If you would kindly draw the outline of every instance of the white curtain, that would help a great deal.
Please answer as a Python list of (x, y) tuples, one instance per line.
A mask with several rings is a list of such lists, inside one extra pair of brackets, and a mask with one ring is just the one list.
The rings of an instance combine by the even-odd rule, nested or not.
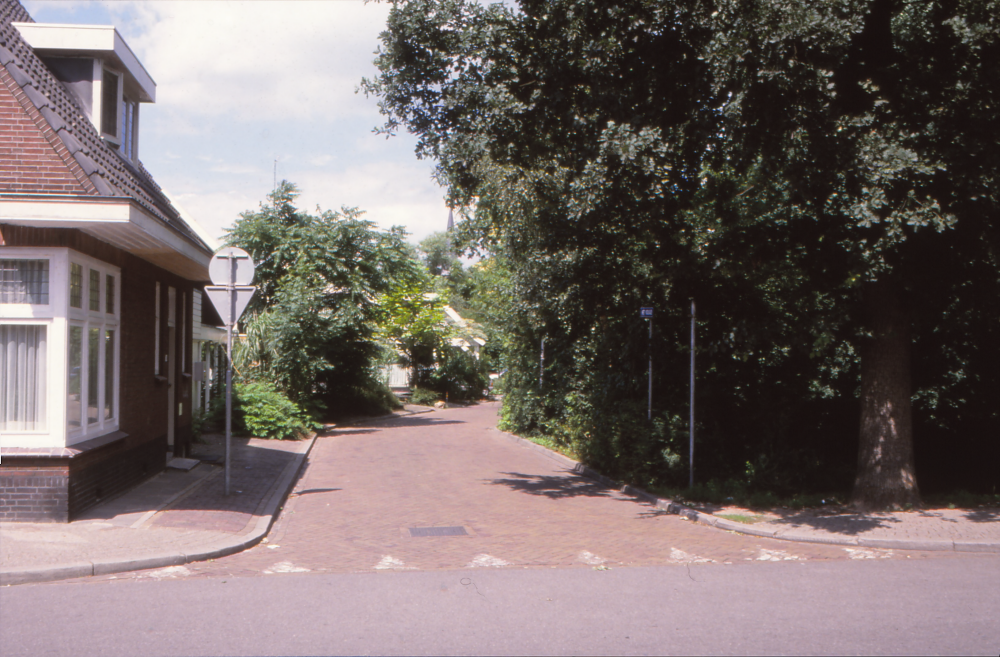
[(46, 406), (46, 325), (0, 325), (0, 431), (45, 431)]

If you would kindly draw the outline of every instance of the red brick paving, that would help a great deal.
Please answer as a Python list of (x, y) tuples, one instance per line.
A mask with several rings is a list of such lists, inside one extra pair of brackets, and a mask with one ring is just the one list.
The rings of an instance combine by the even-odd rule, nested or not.
[(294, 460), (300, 446), (294, 442), (233, 438), (230, 466), (230, 496), (224, 496), (225, 479), (221, 468), (211, 479), (188, 495), (171, 504), (164, 512), (158, 513), (148, 524), (152, 527), (195, 529), (209, 529), (222, 532), (239, 533), (247, 526), (266, 499), (268, 490), (273, 487), (287, 465)]
[[(509, 567), (611, 567), (672, 564), (708, 560), (718, 563), (859, 558), (910, 558), (906, 553), (871, 550), (851, 553), (839, 546), (794, 543), (734, 534), (686, 521), (573, 473), (555, 459), (511, 441), (494, 429), (498, 404), (490, 403), (463, 409), (451, 409), (344, 429), (319, 439), (310, 454), (308, 466), (269, 537), (268, 543), (214, 562), (187, 565), (194, 574), (254, 575), (264, 572), (354, 572), (387, 569), (449, 569), (503, 564)], [(465, 526), (470, 536), (410, 537), (407, 527)]]

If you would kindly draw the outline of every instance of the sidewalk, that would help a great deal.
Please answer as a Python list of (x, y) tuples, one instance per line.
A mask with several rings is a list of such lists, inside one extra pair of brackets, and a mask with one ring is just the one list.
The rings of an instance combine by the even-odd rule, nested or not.
[(633, 495), (669, 512), (690, 520), (728, 531), (749, 535), (798, 542), (886, 549), (1000, 553), (1000, 507), (986, 507), (971, 509), (927, 509), (862, 514), (846, 508), (822, 509), (773, 509), (761, 512), (739, 507), (719, 507), (712, 505), (698, 505), (694, 508), (652, 495), (640, 489), (614, 481), (573, 460), (517, 436), (504, 434), (509, 438), (562, 459), (575, 471), (627, 494)]
[(878, 548), (891, 548), (930, 551), (987, 552), (1000, 553), (1000, 508), (956, 509), (944, 508), (862, 514), (846, 508), (793, 510), (777, 509), (761, 512), (738, 508), (725, 508), (706, 514), (674, 504), (676, 511), (694, 520), (725, 529), (753, 535), (792, 541)]
[[(71, 523), (0, 523), (0, 585), (50, 581), (177, 565), (226, 556), (256, 545), (267, 535), (314, 444), (316, 436), (300, 441), (282, 441), (233, 437), (231, 444), (230, 467), (230, 496), (224, 495), (224, 435), (204, 435), (205, 444), (195, 445), (193, 458), (202, 461), (190, 471), (168, 468), (128, 492), (96, 506)], [(431, 410), (420, 407), (411, 407), (385, 417), (398, 417)]]

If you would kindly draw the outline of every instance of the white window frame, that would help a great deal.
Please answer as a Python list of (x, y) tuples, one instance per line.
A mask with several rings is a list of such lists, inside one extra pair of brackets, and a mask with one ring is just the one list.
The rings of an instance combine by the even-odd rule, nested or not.
[[(94, 112), (98, 129), (102, 137), (116, 146), (120, 146), (121, 142), (122, 118), (122, 98), (124, 78), (124, 74), (112, 66), (108, 65), (100, 60), (95, 60), (95, 66), (100, 65), (99, 84), (94, 85), (95, 100), (99, 99), (99, 111)], [(111, 73), (117, 77), (117, 83), (115, 91), (116, 102), (115, 107), (115, 131), (111, 133), (104, 130), (103, 120), (104, 114), (104, 88), (108, 81), (106, 72)]]
[[(46, 429), (42, 431), (5, 431), (0, 437), (0, 447), (63, 447), (118, 430), (120, 413), (121, 341), (121, 271), (117, 267), (67, 248), (5, 247), (0, 255), (6, 259), (44, 259), (49, 261), (49, 304), (0, 304), (0, 324), (46, 325), (47, 350), (46, 355)], [(68, 386), (69, 330), (70, 325), (82, 326), (84, 339), (81, 368), (81, 393), (84, 410), (80, 429), (68, 430)], [(88, 332), (90, 328), (100, 328), (98, 367), (98, 421), (90, 425), (86, 423), (86, 386), (88, 378)], [(105, 332), (108, 328), (114, 330), (113, 416), (106, 421), (103, 414), (105, 398)], [(71, 262), (83, 266), (83, 307), (78, 309), (69, 307), (69, 271)], [(90, 268), (99, 271), (99, 312), (89, 311)], [(114, 277), (114, 314), (106, 313), (106, 281), (109, 274)]]
[[(104, 140), (112, 144), (126, 160), (137, 163), (139, 114), (140, 102), (133, 100), (125, 90), (125, 85), (129, 73), (118, 68), (110, 62), (99, 59), (94, 60), (92, 111), (92, 121)], [(116, 92), (116, 124), (114, 133), (105, 132), (103, 124), (104, 98), (103, 94), (106, 81), (105, 71), (118, 77)], [(132, 112), (131, 122), (127, 121), (128, 110), (130, 105)], [(129, 130), (129, 139), (125, 138), (125, 130)]]
[[(74, 251), (69, 251), (69, 261), (84, 266), (83, 309), (67, 306), (68, 321), (70, 326), (79, 326), (83, 328), (82, 365), (80, 376), (82, 414), (80, 427), (71, 429), (66, 423), (66, 446), (118, 430), (119, 424), (120, 406), (119, 402), (120, 390), (120, 271), (117, 267)], [(105, 419), (103, 413), (105, 402), (105, 332), (108, 328), (115, 331), (115, 341), (111, 346), (114, 350), (113, 393), (115, 397), (113, 404), (114, 413), (111, 418)], [(91, 329), (98, 329), (98, 355), (96, 360), (98, 369), (96, 380), (97, 390), (96, 422), (89, 422), (87, 415), (90, 376), (89, 337)], [(115, 313), (106, 313), (106, 281), (109, 274), (115, 278)], [(89, 301), (91, 294), (91, 271), (97, 271), (97, 292), (98, 308), (91, 311)], [(68, 365), (68, 328), (66, 349)], [(65, 286), (68, 292), (68, 278)]]

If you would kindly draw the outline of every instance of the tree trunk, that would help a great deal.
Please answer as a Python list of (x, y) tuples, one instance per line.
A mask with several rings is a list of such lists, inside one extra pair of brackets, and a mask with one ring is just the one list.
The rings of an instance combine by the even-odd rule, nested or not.
[(914, 466), (911, 407), (910, 349), (911, 341), (909, 316), (904, 306), (902, 285), (888, 278), (867, 285), (864, 291), (864, 303), (872, 335), (861, 347), (861, 415), (858, 466), (851, 503), (860, 510), (876, 510), (902, 507), (907, 504), (918, 506), (920, 501)]

